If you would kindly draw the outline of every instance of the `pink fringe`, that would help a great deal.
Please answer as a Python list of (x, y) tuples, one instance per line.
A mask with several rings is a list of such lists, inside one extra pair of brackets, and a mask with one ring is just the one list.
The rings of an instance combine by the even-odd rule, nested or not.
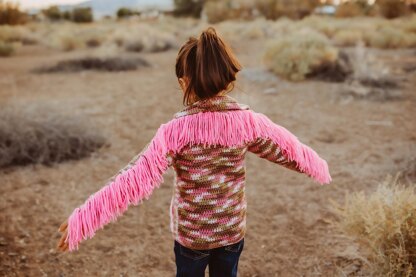
[(269, 138), (278, 144), (289, 160), (295, 160), (303, 172), (321, 184), (326, 184), (332, 181), (326, 161), (318, 156), (316, 152), (309, 147), (303, 144), (291, 133), (286, 129), (276, 124), (263, 114), (249, 110), (227, 112), (203, 112), (173, 119), (167, 123), (161, 125), (155, 136), (141, 154), (132, 167), (116, 176), (114, 180), (92, 195), (87, 200), (81, 207), (75, 209), (68, 219), (68, 235), (69, 251), (77, 250), (79, 244), (83, 239), (92, 238), (97, 230), (102, 228), (126, 211), (129, 205), (138, 205), (144, 199), (148, 199), (155, 188), (159, 187), (164, 180), (162, 174), (170, 167), (166, 156), (170, 150), (177, 154), (184, 146), (202, 143), (206, 145), (241, 146), (254, 141), (257, 137)]

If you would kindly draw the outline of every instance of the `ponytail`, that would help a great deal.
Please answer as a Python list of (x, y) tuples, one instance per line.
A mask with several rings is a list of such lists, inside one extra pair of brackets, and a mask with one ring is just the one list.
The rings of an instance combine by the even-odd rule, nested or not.
[(236, 74), (241, 70), (241, 66), (235, 57), (230, 48), (217, 34), (214, 28), (210, 27), (207, 30), (203, 31), (199, 38), (190, 38), (186, 44), (182, 46), (179, 52), (176, 65), (176, 74), (178, 78), (186, 78), (188, 85), (186, 89), (183, 101), (185, 105), (189, 105), (190, 100), (192, 96), (199, 100), (207, 99), (216, 95), (220, 92), (227, 89), (236, 79)]

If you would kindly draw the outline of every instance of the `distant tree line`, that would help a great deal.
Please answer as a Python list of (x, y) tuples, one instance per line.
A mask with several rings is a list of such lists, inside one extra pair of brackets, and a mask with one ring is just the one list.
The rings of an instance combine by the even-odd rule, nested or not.
[(0, 25), (17, 25), (26, 23), (28, 20), (28, 15), (20, 10), (20, 9), (19, 5), (15, 3), (7, 2), (0, 1)]
[[(251, 19), (258, 16), (262, 16), (268, 19), (275, 20), (281, 17), (287, 17), (293, 19), (300, 19), (313, 13), (316, 8), (323, 3), (319, 0), (174, 0), (174, 16), (188, 16), (198, 18), (202, 16), (206, 17), (210, 23), (214, 23), (229, 19)], [(394, 18), (416, 12), (416, 4), (414, 0), (377, 0), (374, 5), (369, 5), (367, 0), (357, 0), (345, 2), (338, 6), (334, 16), (341, 17), (366, 16), (382, 16), (386, 18)], [(79, 23), (86, 23), (94, 21), (93, 12), (90, 7), (80, 7), (69, 10), (61, 11), (58, 6), (51, 6), (41, 11), (45, 17), (51, 21), (67, 20)], [(31, 16), (28, 15), (20, 9), (19, 5), (9, 1), (0, 1), (0, 25), (4, 24), (13, 25), (23, 24), (30, 20)], [(121, 7), (115, 15), (120, 19), (132, 16), (141, 15), (140, 11), (125, 7)], [(331, 0), (325, 2), (331, 4)]]
[(46, 9), (42, 10), (42, 12), (49, 20), (54, 21), (65, 20), (72, 21), (78, 23), (86, 23), (93, 22), (94, 19), (93, 16), (92, 8), (88, 7), (81, 7), (75, 8), (71, 10), (61, 11), (58, 6), (51, 6)]
[[(180, 16), (185, 16), (200, 17), (203, 13), (208, 19), (212, 23), (218, 22), (224, 20), (238, 18), (249, 18), (259, 16), (264, 16), (265, 18), (275, 20), (281, 17), (287, 17), (293, 19), (300, 19), (313, 13), (316, 8), (323, 3), (318, 0), (257, 0), (253, 1), (249, 0), (174, 0), (175, 10), (175, 15)], [(337, 7), (336, 16), (341, 17), (364, 16), (382, 16), (388, 18), (394, 18), (408, 14), (416, 11), (416, 4), (411, 0), (377, 0), (374, 5), (369, 5), (367, 0), (357, 0), (344, 3)]]

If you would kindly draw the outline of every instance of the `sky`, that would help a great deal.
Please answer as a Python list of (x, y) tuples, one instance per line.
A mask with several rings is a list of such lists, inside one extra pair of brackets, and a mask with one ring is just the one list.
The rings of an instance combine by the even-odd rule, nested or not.
[[(35, 8), (44, 7), (52, 5), (77, 4), (76, 3), (84, 2), (86, 0), (13, 0), (11, 1), (19, 3), (22, 8)], [(156, 4), (163, 3), (161, 4), (169, 3), (173, 0), (140, 0), (139, 2), (143, 3), (144, 4), (151, 4), (158, 3)], [(118, 0), (113, 0), (116, 1)]]
[(57, 5), (66, 4), (74, 4), (79, 3), (85, 1), (83, 0), (22, 0), (16, 1), (16, 0), (13, 2), (18, 2), (22, 8), (34, 8), (48, 6), (54, 4), (59, 4)]

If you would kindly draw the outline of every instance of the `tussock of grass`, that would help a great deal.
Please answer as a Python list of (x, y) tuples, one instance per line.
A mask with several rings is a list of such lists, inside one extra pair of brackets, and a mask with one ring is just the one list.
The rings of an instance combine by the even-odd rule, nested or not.
[(359, 43), (350, 54), (351, 62), (353, 70), (353, 73), (348, 81), (342, 88), (342, 94), (356, 99), (380, 101), (396, 100), (401, 98), (402, 96), (398, 88), (400, 88), (399, 80), (394, 79), (391, 77), (390, 70), (381, 60), (371, 53), (364, 47), (363, 43)]
[(9, 105), (0, 109), (0, 168), (15, 166), (20, 166), (35, 163), (49, 165), (67, 160), (71, 160), (84, 158), (101, 147), (107, 144), (105, 138), (98, 133), (92, 126), (87, 126), (82, 118), (77, 119), (60, 116), (53, 112), (47, 112), (43, 107), (26, 106), (24, 108), (17, 108), (11, 105)]
[(125, 71), (129, 71), (136, 70), (141, 67), (148, 67), (149, 63), (145, 60), (141, 58), (137, 58), (131, 59), (114, 57), (110, 58), (105, 58), (88, 57), (84, 58), (76, 59), (62, 61), (58, 62), (55, 66), (45, 67), (38, 68), (33, 71), (36, 73), (46, 73), (69, 72), (78, 72), (88, 70), (106, 71), (111, 72)]
[(366, 256), (367, 262), (374, 276), (414, 276), (416, 268), (416, 194), (413, 186), (405, 186), (398, 183), (396, 178), (389, 177), (378, 186), (376, 191), (368, 195), (361, 191), (346, 195), (344, 205), (331, 201), (333, 210), (337, 215), (339, 219), (334, 225), (339, 231), (348, 235), (357, 240)]
[(15, 51), (15, 49), (13, 45), (9, 43), (1, 42), (0, 40), (0, 57), (7, 57), (12, 55)]
[(159, 30), (158, 28), (149, 26), (145, 24), (136, 24), (124, 29), (119, 28), (115, 30), (111, 35), (109, 39), (119, 46), (123, 48), (127, 51), (134, 52), (162, 52), (176, 47), (176, 41), (174, 37), (170, 34), (166, 32)]
[(337, 63), (338, 55), (338, 50), (332, 46), (329, 40), (322, 34), (311, 29), (302, 29), (304, 30), (284, 36), (269, 43), (264, 56), (264, 60), (268, 68), (276, 74), (293, 81), (297, 81), (305, 79), (308, 75), (312, 75), (323, 68), (337, 68), (331, 66)]

